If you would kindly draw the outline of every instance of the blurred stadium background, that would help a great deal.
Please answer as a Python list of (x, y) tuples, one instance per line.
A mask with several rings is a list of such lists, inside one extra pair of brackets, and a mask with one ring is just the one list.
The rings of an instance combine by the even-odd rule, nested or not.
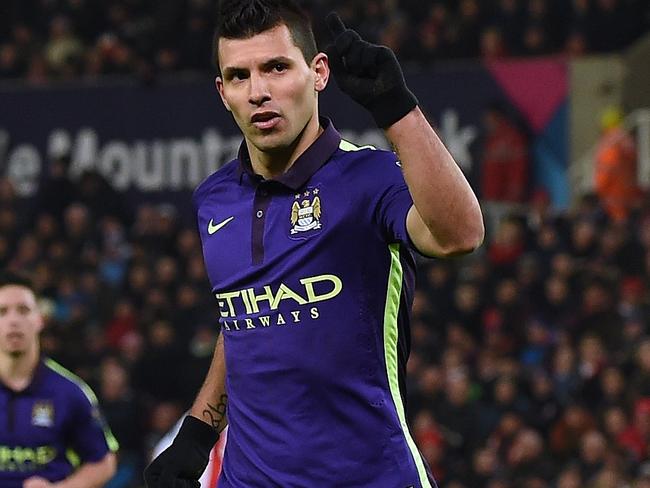
[[(443, 488), (650, 487), (650, 193), (650, 8), (647, 0), (314, 0), (303, 3), (313, 16), (319, 43), (327, 43), (322, 18), (333, 8), (366, 38), (392, 47), (404, 65), (410, 85), (484, 203), (489, 236), (481, 250), (469, 257), (450, 261), (422, 260), (413, 312), (408, 411), (416, 441)], [(110, 488), (141, 486), (141, 472), (152, 448), (189, 405), (206, 372), (215, 340), (215, 308), (206, 279), (190, 201), (192, 188), (234, 155), (241, 138), (214, 91), (210, 54), (214, 2), (203, 0), (3, 0), (0, 9), (0, 266), (31, 273), (41, 294), (49, 322), (42, 338), (43, 351), (79, 374), (93, 386), (120, 445), (120, 469)], [(332, 83), (322, 98), (321, 109), (351, 141), (387, 145), (361, 108), (352, 107)]]

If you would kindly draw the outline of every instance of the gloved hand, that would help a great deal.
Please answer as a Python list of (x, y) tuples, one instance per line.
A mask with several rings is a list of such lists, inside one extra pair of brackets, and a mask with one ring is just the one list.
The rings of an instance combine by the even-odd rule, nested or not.
[(330, 67), (340, 88), (357, 102), (370, 111), (379, 128), (386, 128), (399, 120), (412, 110), (418, 103), (417, 99), (407, 87), (401, 68), (393, 52), (388, 47), (372, 44), (362, 39), (356, 31), (347, 28), (336, 13), (332, 12), (327, 16), (326, 21), (334, 42), (324, 50), (329, 58)]
[(145, 484), (147, 488), (200, 488), (199, 480), (208, 463), (210, 451), (218, 439), (219, 435), (210, 425), (194, 417), (188, 415), (184, 420), (178, 433), (170, 446), (151, 462), (144, 471)]

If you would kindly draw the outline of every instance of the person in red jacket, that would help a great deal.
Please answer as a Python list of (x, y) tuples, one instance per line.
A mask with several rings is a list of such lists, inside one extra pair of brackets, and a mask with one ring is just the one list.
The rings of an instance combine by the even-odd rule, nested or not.
[(481, 172), (481, 196), (485, 203), (485, 209), (489, 222), (488, 227), (494, 231), (502, 218), (526, 201), (530, 167), (528, 141), (525, 132), (509, 117), (505, 108), (498, 104), (493, 104), (487, 108), (484, 116), (485, 134), (482, 153)]

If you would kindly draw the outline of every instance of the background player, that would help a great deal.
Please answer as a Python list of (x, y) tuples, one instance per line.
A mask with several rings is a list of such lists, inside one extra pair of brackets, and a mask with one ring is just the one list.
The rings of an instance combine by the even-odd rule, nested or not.
[[(222, 331), (205, 384), (174, 442), (145, 471), (147, 486), (195, 486), (219, 431), (229, 422), (229, 434), (219, 486), (435, 486), (407, 429), (403, 402), (403, 376), (408, 355), (408, 312), (412, 294), (414, 261), (410, 248), (429, 256), (449, 256), (473, 251), (483, 240), (483, 223), (478, 203), (462, 173), (417, 106), (391, 50), (365, 42), (333, 16), (328, 20), (335, 42), (326, 54), (317, 52), (308, 21), (293, 3), (273, 1), (223, 2), (215, 37), (220, 74), (215, 83), (223, 101), (245, 136), (238, 158), (207, 179), (194, 193), (206, 267), (220, 306)], [(392, 153), (357, 147), (342, 140), (330, 121), (319, 118), (318, 95), (327, 85), (331, 64), (340, 87), (370, 112), (398, 153), (401, 164)]]
[(0, 485), (4, 488), (93, 488), (103, 486), (115, 473), (117, 443), (101, 416), (94, 393), (84, 382), (54, 361), (40, 356), (39, 335), (44, 323), (32, 286), (28, 280), (15, 274), (3, 273), (0, 277), (0, 426)]

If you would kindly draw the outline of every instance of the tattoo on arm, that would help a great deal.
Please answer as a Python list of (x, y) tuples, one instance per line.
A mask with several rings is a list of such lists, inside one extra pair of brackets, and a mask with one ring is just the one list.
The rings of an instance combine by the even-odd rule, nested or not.
[(226, 416), (227, 396), (224, 392), (219, 399), (219, 403), (215, 406), (207, 402), (207, 408), (202, 413), (203, 418), (207, 420), (213, 428), (219, 432), (226, 426), (222, 424)]

